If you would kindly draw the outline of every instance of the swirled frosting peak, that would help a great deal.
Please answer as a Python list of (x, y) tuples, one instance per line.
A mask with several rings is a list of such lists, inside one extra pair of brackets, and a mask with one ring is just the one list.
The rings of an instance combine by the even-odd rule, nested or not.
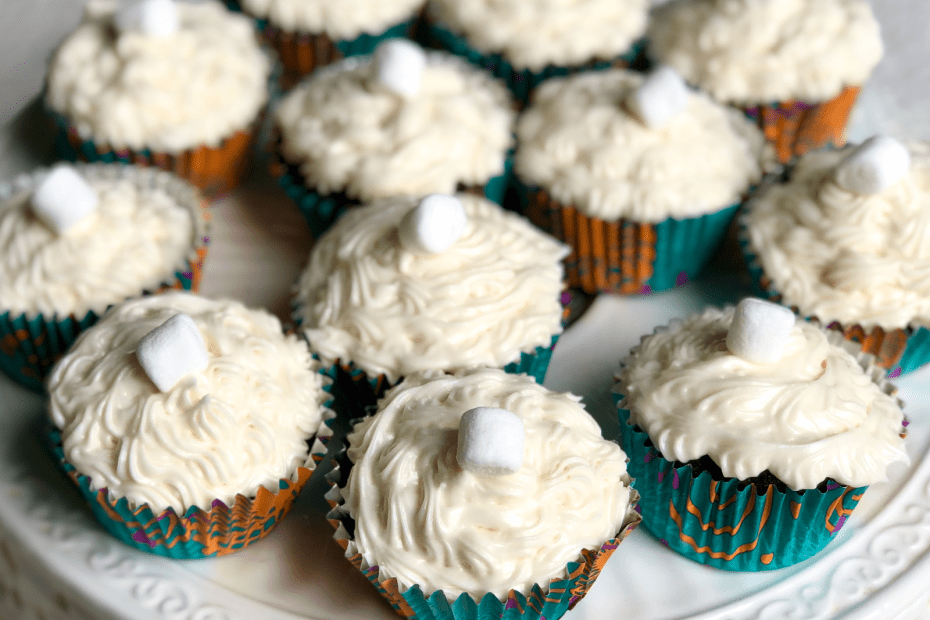
[[(137, 299), (115, 306), (92, 328), (85, 332), (56, 366), (49, 380), (50, 416), (62, 433), (65, 459), (90, 478), (93, 488), (107, 488), (112, 497), (127, 497), (133, 505), (147, 503), (156, 514), (171, 506), (181, 515), (192, 505), (208, 511), (216, 498), (232, 507), (237, 494), (254, 497), (260, 486), (277, 493), (279, 480), (290, 477), (308, 460), (308, 440), (316, 434), (323, 415), (324, 391), (306, 344), (295, 335), (284, 336), (279, 320), (265, 311), (247, 309), (239, 302), (211, 300), (179, 291)], [(190, 316), (202, 334), (209, 352), (208, 368), (187, 375), (165, 393), (158, 390), (135, 359), (135, 348), (142, 337), (180, 311)]]
[[(525, 375), (512, 375), (492, 368), (446, 374), (417, 372), (391, 391), (380, 404), (378, 413), (359, 424), (348, 437), (350, 458), (354, 464), (342, 494), (355, 524), (355, 545), (369, 564), (379, 566), (381, 578), (397, 578), (402, 589), (419, 583), (426, 595), (441, 589), (450, 600), (463, 592), (483, 594), (488, 591), (503, 599), (512, 588), (527, 594), (534, 583), (544, 585), (564, 575), (566, 564), (577, 559), (584, 548), (596, 548), (619, 533), (630, 509), (630, 479), (626, 471), (626, 457), (617, 444), (602, 439), (598, 425), (573, 395), (550, 392)], [(504, 407), (522, 420), (525, 431), (523, 464), (514, 474), (482, 477), (459, 467), (456, 455), (460, 418), (474, 407)]]
[(890, 463), (909, 461), (902, 440), (903, 414), (897, 401), (844, 347), (832, 343), (823, 329), (805, 321), (796, 321), (781, 359), (775, 364), (750, 362), (727, 351), (726, 340), (734, 309), (711, 309), (643, 339), (621, 366), (618, 389), (626, 396), (621, 406), (630, 411), (631, 422), (646, 431), (666, 460), (686, 462), (707, 455), (721, 468), (723, 475), (744, 480), (768, 470), (795, 490), (811, 489), (828, 477), (842, 484), (857, 487), (884, 480)]
[(561, 332), (562, 260), (568, 249), (520, 217), (483, 198), (458, 193), (468, 219), (461, 237), (446, 250), (432, 255), (409, 251), (399, 240), (398, 226), (418, 200), (406, 197), (384, 199), (367, 206), (352, 208), (315, 245), (308, 265), (297, 286), (297, 315), (315, 351), (328, 361), (353, 362), (371, 376), (383, 374), (392, 382), (416, 370), (464, 368), (479, 365), (502, 367), (540, 346), (548, 346), (553, 336)]

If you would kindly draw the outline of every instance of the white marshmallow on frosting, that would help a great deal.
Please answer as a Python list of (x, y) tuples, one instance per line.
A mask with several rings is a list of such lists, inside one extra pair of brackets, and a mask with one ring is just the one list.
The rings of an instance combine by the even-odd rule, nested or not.
[(114, 17), (115, 25), (120, 32), (138, 32), (148, 36), (159, 37), (167, 37), (177, 33), (179, 26), (179, 20), (177, 10), (173, 0), (136, 0), (118, 10)]
[(60, 165), (53, 168), (50, 172), (40, 183), (31, 196), (31, 202), (34, 213), (47, 225), (57, 233), (62, 234), (95, 209), (99, 203), (99, 198), (96, 192), (76, 169), (67, 165)]
[(645, 125), (653, 129), (661, 128), (672, 118), (684, 110), (690, 97), (690, 92), (682, 77), (673, 69), (667, 66), (662, 66), (650, 73), (639, 87), (628, 94), (624, 102), (628, 110), (641, 120)]
[(745, 298), (737, 305), (728, 332), (726, 342), (727, 348), (736, 355), (751, 362), (763, 364), (773, 363), (781, 359), (786, 344), (795, 322), (795, 315), (790, 309), (774, 303), (754, 298)]
[(426, 65), (426, 55), (422, 48), (411, 41), (404, 39), (389, 39), (378, 45), (374, 52), (374, 62), (377, 80), (393, 92), (405, 97), (413, 97), (419, 92), (422, 75)]
[(399, 237), (402, 244), (407, 250), (415, 253), (438, 254), (452, 246), (463, 235), (467, 222), (467, 216), (461, 202), (457, 197), (443, 194), (433, 194), (425, 197), (403, 217), (398, 228)]
[(836, 166), (835, 179), (838, 185), (851, 192), (864, 195), (877, 194), (895, 183), (909, 172), (911, 158), (907, 147), (891, 137), (883, 136), (873, 136), (858, 146)]
[(522, 419), (508, 410), (492, 407), (476, 407), (465, 412), (460, 419), (456, 459), (462, 468), (479, 476), (496, 476), (516, 473), (522, 467), (524, 450), (525, 431)]
[(141, 338), (136, 349), (136, 356), (144, 371), (161, 392), (166, 392), (175, 386), (180, 379), (192, 373), (203, 370), (208, 366), (209, 357), (204, 340), (196, 324), (190, 316), (180, 312)]

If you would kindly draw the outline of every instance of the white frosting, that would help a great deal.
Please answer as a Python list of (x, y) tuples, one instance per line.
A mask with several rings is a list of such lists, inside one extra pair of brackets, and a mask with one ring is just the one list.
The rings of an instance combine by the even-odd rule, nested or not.
[(513, 111), (507, 89), (487, 73), (448, 54), (430, 52), (417, 95), (403, 98), (377, 83), (371, 57), (353, 58), (318, 72), (287, 95), (275, 113), (282, 137), (282, 152), (288, 160), (298, 162), (307, 184), (323, 194), (343, 192), (364, 202), (388, 196), (409, 194), (421, 196), (431, 193), (453, 193), (459, 184), (467, 186), (480, 185), (503, 173), (507, 150), (512, 146)]
[[(49, 381), (51, 419), (62, 430), (64, 456), (80, 473), (90, 476), (93, 489), (107, 487), (111, 496), (128, 498), (135, 506), (146, 502), (156, 514), (171, 506), (180, 514), (192, 505), (209, 511), (215, 498), (232, 507), (237, 493), (253, 497), (261, 486), (277, 493), (279, 480), (290, 477), (308, 460), (308, 439), (315, 435), (322, 418), (323, 386), (305, 342), (294, 335), (284, 336), (279, 320), (264, 310), (250, 310), (238, 302), (210, 300), (186, 293), (173, 292), (126, 302), (113, 308), (101, 321), (84, 333), (54, 369)], [(158, 391), (135, 360), (134, 351), (141, 337), (180, 311), (191, 316), (204, 337), (211, 357), (207, 368), (185, 377), (167, 393)]]
[(123, 175), (116, 166), (83, 167), (90, 185), (99, 195), (99, 205), (63, 234), (59, 236), (36, 216), (30, 205), (30, 188), (44, 173), (39, 173), (19, 191), (0, 203), (0, 298), (3, 311), (19, 314), (67, 317), (72, 314), (81, 319), (90, 309), (101, 315), (109, 305), (175, 280), (175, 272), (184, 269), (203, 228), (199, 212), (201, 208), (197, 194), (186, 184), (165, 173), (134, 173), (128, 167)]
[(57, 48), (48, 70), (46, 100), (50, 107), (67, 118), (82, 138), (115, 148), (144, 149), (174, 153), (201, 145), (216, 146), (237, 131), (248, 128), (266, 102), (270, 62), (258, 44), (252, 21), (242, 15), (231, 13), (215, 0), (201, 3), (177, 2), (180, 30), (171, 36), (155, 37), (136, 32), (115, 33), (112, 16), (119, 4), (110, 0), (90, 0), (81, 25)]
[(751, 105), (798, 99), (813, 102), (825, 101), (839, 94), (844, 87), (863, 83), (881, 58), (883, 50), (878, 23), (867, 0), (676, 0), (655, 11), (648, 33), (650, 53), (660, 62), (673, 66), (689, 81), (721, 101)]
[(745, 219), (751, 243), (750, 247), (785, 304), (798, 307), (801, 314), (817, 316), (824, 323), (838, 321), (847, 326), (860, 324), (867, 329), (877, 325), (887, 330), (906, 327), (910, 324), (930, 325), (930, 152), (930, 143), (909, 144), (912, 162), (909, 174), (878, 194), (862, 195), (843, 190), (834, 180), (834, 168), (850, 150), (808, 154), (799, 161), (788, 182), (768, 185), (751, 202)]
[[(451, 601), (464, 591), (479, 596), (488, 591), (502, 599), (513, 588), (527, 595), (534, 582), (546, 586), (550, 579), (562, 577), (568, 562), (577, 560), (582, 549), (596, 549), (619, 532), (629, 511), (630, 496), (625, 454), (615, 443), (601, 439), (600, 428), (574, 395), (551, 393), (528, 377), (485, 369), (448, 376), (440, 373), (413, 375), (387, 394), (376, 415), (361, 422), (349, 436), (349, 456), (354, 464), (342, 495), (355, 522), (355, 544), (369, 564), (379, 566), (381, 579), (396, 577), (402, 589), (419, 583), (426, 596), (440, 588)], [(461, 469), (455, 458), (459, 421), (464, 412), (476, 406), (504, 406), (522, 419), (525, 429), (524, 461), (515, 474), (483, 478)]]
[(430, 4), (431, 17), (450, 29), (463, 35), (471, 46), (486, 53), (501, 53), (515, 68), (539, 71), (548, 65), (563, 66), (581, 65), (594, 60), (610, 60), (628, 51), (635, 40), (644, 34), (650, 0), (433, 0)]
[(394, 25), (412, 18), (425, 0), (242, 0), (243, 8), (252, 15), (268, 19), (271, 24), (290, 32), (325, 33), (335, 40), (353, 40), (363, 34), (377, 35)]
[(622, 106), (621, 102), (644, 81), (641, 75), (623, 70), (607, 70), (548, 80), (537, 89), (532, 103), (518, 120), (515, 171), (524, 181), (545, 187), (556, 201), (573, 206), (590, 216), (608, 220), (629, 219), (656, 223), (669, 217), (686, 218), (713, 212), (739, 202), (749, 186), (762, 178), (762, 162), (772, 158), (761, 132), (737, 111), (725, 108), (699, 93), (692, 93), (686, 108), (659, 129), (650, 129)]
[(393, 198), (350, 210), (316, 243), (297, 288), (297, 313), (314, 350), (326, 360), (352, 361), (371, 376), (385, 374), (391, 382), (416, 370), (440, 369), (448, 370), (479, 365), (501, 367), (518, 360), (521, 354), (550, 344), (552, 336), (561, 332), (562, 260), (568, 249), (518, 216), (482, 198), (460, 194), (468, 219), (463, 236), (444, 253), (419, 255), (404, 248), (399, 242), (397, 228), (404, 215), (417, 204), (413, 198)]
[(631, 420), (645, 431), (666, 460), (686, 462), (707, 455), (720, 467), (724, 476), (746, 480), (768, 470), (794, 490), (811, 489), (828, 477), (848, 486), (864, 486), (886, 479), (886, 468), (893, 462), (909, 462), (901, 438), (903, 414), (896, 399), (888, 394), (845, 348), (830, 343), (822, 328), (802, 320), (796, 322), (780, 362), (759, 365), (728, 352), (725, 341), (734, 310), (710, 309), (685, 321), (680, 325), (644, 338), (623, 363), (618, 390), (627, 396), (622, 406), (631, 411)]

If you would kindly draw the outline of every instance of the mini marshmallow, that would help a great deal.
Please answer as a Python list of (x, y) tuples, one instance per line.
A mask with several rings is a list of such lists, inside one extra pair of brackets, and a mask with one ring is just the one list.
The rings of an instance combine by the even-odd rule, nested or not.
[(732, 353), (750, 362), (768, 364), (778, 361), (782, 355), (795, 321), (795, 315), (790, 309), (774, 303), (754, 298), (745, 298), (737, 306), (727, 336), (726, 345)]
[(167, 392), (182, 378), (192, 373), (204, 370), (208, 364), (208, 355), (204, 339), (192, 318), (186, 314), (178, 313), (140, 339), (136, 352), (137, 359), (148, 376), (161, 392)]
[(422, 199), (417, 206), (410, 210), (401, 221), (398, 228), (400, 240), (403, 246), (413, 253), (438, 254), (452, 246), (463, 234), (468, 221), (461, 201), (455, 196), (440, 194), (432, 194)]
[(627, 109), (640, 119), (648, 128), (657, 129), (665, 125), (668, 121), (686, 108), (690, 97), (690, 92), (686, 84), (679, 74), (672, 67), (663, 66), (650, 73), (639, 87), (627, 95), (625, 102)]
[(522, 419), (508, 410), (491, 407), (476, 407), (465, 412), (460, 419), (457, 450), (457, 460), (462, 469), (483, 477), (513, 474), (521, 468), (523, 459), (525, 431)]
[(58, 234), (64, 233), (84, 217), (97, 208), (99, 201), (97, 193), (76, 169), (67, 165), (58, 165), (41, 181), (31, 196), (31, 202), (34, 213), (48, 226)]
[(423, 71), (426, 65), (426, 55), (422, 48), (411, 41), (404, 39), (389, 39), (378, 45), (374, 52), (374, 61), (378, 81), (395, 93), (405, 97), (413, 97), (419, 90)]
[(173, 0), (136, 0), (121, 8), (115, 15), (114, 19), (117, 29), (122, 32), (134, 31), (153, 37), (167, 37), (176, 33), (179, 28), (179, 20), (176, 6)]
[(891, 186), (909, 172), (911, 158), (907, 148), (895, 139), (885, 136), (873, 136), (858, 146), (837, 165), (835, 172), (835, 179), (838, 185), (851, 192), (866, 195), (876, 194)]

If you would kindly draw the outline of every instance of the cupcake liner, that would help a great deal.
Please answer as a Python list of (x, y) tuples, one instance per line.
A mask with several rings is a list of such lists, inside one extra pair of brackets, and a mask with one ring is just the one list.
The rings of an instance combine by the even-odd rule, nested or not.
[(46, 108), (55, 128), (54, 150), (57, 158), (68, 161), (81, 161), (95, 163), (111, 163), (132, 164), (142, 167), (152, 167), (171, 172), (183, 179), (187, 180), (211, 197), (230, 190), (242, 181), (250, 168), (253, 152), (252, 148), (258, 122), (247, 128), (237, 131), (214, 147), (204, 145), (174, 153), (155, 151), (148, 149), (114, 149), (106, 144), (83, 138), (79, 135), (76, 127), (62, 114)]
[(641, 54), (645, 46), (645, 39), (636, 41), (629, 51), (610, 60), (597, 60), (581, 65), (564, 67), (550, 65), (538, 71), (532, 71), (528, 69), (518, 70), (500, 54), (487, 54), (472, 47), (459, 35), (432, 20), (426, 20), (423, 26), (423, 34), (424, 42), (431, 47), (442, 49), (466, 59), (474, 65), (484, 68), (505, 82), (519, 103), (526, 104), (529, 100), (533, 89), (546, 79), (568, 75), (579, 72), (612, 68), (625, 68), (630, 66)]
[[(0, 312), (0, 370), (26, 387), (40, 392), (44, 390), (44, 380), (53, 366), (83, 331), (95, 323), (107, 310), (108, 306), (90, 310), (81, 316), (71, 314), (66, 316), (22, 313)], [(209, 213), (206, 201), (192, 186), (162, 171), (125, 166), (91, 164), (79, 166), (79, 170), (92, 178), (112, 179), (127, 178), (146, 185), (163, 187), (182, 205), (188, 205), (192, 211), (196, 241), (182, 266), (153, 290), (140, 290), (139, 294), (156, 294), (169, 289), (198, 290), (209, 241), (208, 231)], [(43, 170), (27, 175), (22, 175), (10, 183), (0, 185), (0, 200), (7, 199), (18, 193), (32, 190), (48, 171)]]
[(572, 247), (572, 251), (565, 261), (568, 285), (590, 294), (603, 293), (633, 295), (665, 290), (683, 285), (697, 276), (722, 242), (739, 206), (733, 205), (712, 213), (685, 219), (669, 218), (655, 224), (625, 220), (609, 221), (586, 216), (573, 206), (565, 206), (556, 201), (542, 188), (524, 185), (514, 177), (524, 214), (536, 225)]
[(859, 86), (848, 86), (834, 98), (825, 102), (811, 103), (794, 100), (744, 108), (746, 115), (759, 125), (768, 141), (774, 146), (779, 159), (783, 163), (787, 163), (793, 159), (808, 152), (828, 145), (841, 146), (845, 143), (845, 128), (852, 108), (860, 91)]
[[(930, 330), (923, 326), (912, 324), (905, 328), (897, 328), (886, 330), (879, 326), (875, 326), (868, 329), (859, 324), (844, 324), (838, 321), (827, 322), (814, 315), (803, 315), (797, 306), (790, 306), (791, 310), (808, 320), (814, 320), (825, 325), (830, 329), (841, 333), (848, 341), (858, 344), (862, 352), (870, 354), (876, 358), (876, 364), (889, 372), (889, 376), (893, 378), (912, 371), (930, 362)], [(782, 303), (782, 295), (773, 284), (771, 279), (765, 274), (760, 261), (752, 248), (745, 217), (742, 213), (737, 219), (737, 239), (750, 275), (752, 288), (756, 295), (777, 303)]]
[(451, 603), (441, 589), (426, 597), (419, 584), (405, 589), (394, 579), (382, 580), (378, 566), (369, 565), (355, 547), (353, 536), (355, 525), (340, 493), (352, 466), (344, 447), (333, 460), (333, 469), (325, 476), (331, 487), (326, 497), (332, 509), (326, 516), (335, 531), (334, 538), (344, 551), (346, 559), (362, 573), (400, 616), (418, 620), (482, 620), (491, 618), (505, 620), (555, 620), (571, 609), (585, 596), (610, 557), (622, 541), (640, 522), (641, 518), (635, 507), (639, 497), (635, 490), (631, 489), (629, 510), (621, 530), (597, 549), (583, 549), (576, 560), (568, 563), (563, 575), (553, 579), (547, 584), (534, 584), (528, 596), (512, 589), (504, 602), (489, 592), (474, 596), (464, 593)]
[[(146, 503), (135, 507), (125, 498), (111, 497), (105, 487), (94, 491), (90, 477), (80, 473), (65, 459), (60, 431), (53, 427), (48, 429), (47, 436), (56, 463), (73, 482), (101, 525), (112, 535), (127, 545), (152, 554), (177, 559), (195, 559), (224, 556), (244, 548), (268, 535), (289, 511), (297, 497), (327, 452), (336, 415), (328, 406), (330, 402), (322, 406), (323, 417), (316, 434), (311, 440), (308, 458), (291, 477), (280, 480), (276, 492), (260, 487), (254, 498), (238, 494), (232, 507), (217, 499), (208, 509), (193, 506), (180, 515), (171, 507), (156, 515)], [(324, 388), (328, 393), (332, 390), (328, 379), (324, 379)]]
[[(630, 459), (628, 470), (641, 497), (640, 504), (644, 526), (648, 531), (671, 549), (693, 561), (729, 571), (763, 571), (786, 567), (808, 559), (824, 549), (842, 528), (868, 487), (845, 486), (828, 479), (816, 488), (798, 491), (786, 487), (782, 492), (775, 484), (751, 483), (733, 478), (714, 479), (711, 473), (705, 470), (696, 475), (691, 465), (668, 461), (653, 445), (647, 433), (630, 422), (630, 411), (624, 408), (623, 385), (616, 385), (612, 392), (622, 431), (622, 447)], [(845, 345), (872, 378), (887, 394), (894, 394), (895, 388), (885, 380), (885, 372), (874, 364), (874, 358)], [(833, 344), (845, 344), (840, 336), (834, 333), (829, 338)]]

